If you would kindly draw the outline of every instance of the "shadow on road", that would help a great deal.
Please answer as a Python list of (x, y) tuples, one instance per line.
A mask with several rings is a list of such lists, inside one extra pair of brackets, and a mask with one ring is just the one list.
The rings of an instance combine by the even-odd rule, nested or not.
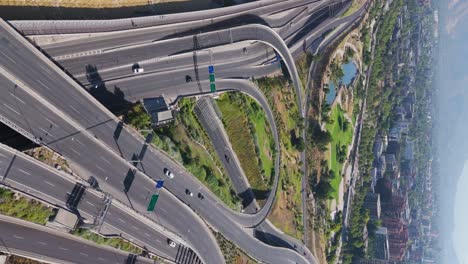
[(295, 250), (295, 247), (286, 241), (281, 238), (271, 234), (255, 229), (254, 232), (254, 237), (267, 244), (273, 246), (278, 247), (282, 247), (291, 249)]
[(101, 103), (110, 111), (117, 115), (124, 113), (132, 106), (132, 103), (126, 100), (124, 92), (120, 88), (116, 86), (112, 87), (107, 87), (105, 83), (102, 79), (100, 75), (96, 66), (87, 64), (85, 67), (87, 79), (91, 85), (91, 88), (89, 88), (89, 93)]

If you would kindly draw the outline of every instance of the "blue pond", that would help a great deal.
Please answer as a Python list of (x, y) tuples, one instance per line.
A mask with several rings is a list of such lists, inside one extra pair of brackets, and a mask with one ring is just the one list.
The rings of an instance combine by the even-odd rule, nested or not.
[[(342, 79), (341, 78), (340, 83), (345, 85), (349, 85), (356, 74), (357, 68), (354, 62), (352, 61), (342, 65), (342, 67), (344, 75)], [(329, 91), (326, 97), (326, 100), (328, 104), (332, 104), (332, 103), (336, 96), (336, 88), (334, 83), (330, 81), (329, 84)]]

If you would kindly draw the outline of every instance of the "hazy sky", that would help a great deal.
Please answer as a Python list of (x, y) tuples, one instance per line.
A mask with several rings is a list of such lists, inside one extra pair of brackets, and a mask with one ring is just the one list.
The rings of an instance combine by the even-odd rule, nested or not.
[(440, 0), (440, 28), (439, 85), (439, 124), (440, 128), (439, 133), (441, 192), (441, 224), (442, 244), (444, 251), (443, 264), (456, 264), (456, 258), (460, 264), (468, 264), (468, 138), (468, 11), (468, 0)]
[(454, 248), (458, 258), (460, 264), (467, 264), (468, 262), (467, 236), (468, 232), (468, 215), (467, 211), (468, 207), (467, 205), (468, 197), (467, 193), (468, 187), (468, 161), (463, 170), (462, 175), (457, 185), (457, 188), (455, 202), (455, 216), (454, 227), (455, 227), (453, 235)]

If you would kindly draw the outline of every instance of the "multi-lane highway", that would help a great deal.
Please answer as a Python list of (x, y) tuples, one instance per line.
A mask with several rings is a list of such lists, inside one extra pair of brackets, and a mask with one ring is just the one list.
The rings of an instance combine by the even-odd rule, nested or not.
[(118, 250), (105, 246), (100, 246), (80, 238), (39, 225), (14, 218), (0, 215), (0, 251), (30, 258), (45, 262), (57, 264), (68, 263), (98, 263), (106, 264), (113, 263), (117, 264), (128, 263), (154, 263), (149, 259), (140, 257)]
[[(169, 260), (175, 261), (179, 250), (185, 250), (184, 241), (175, 234), (151, 221), (144, 216), (139, 215), (117, 201), (112, 201), (106, 209), (105, 195), (90, 188), (86, 183), (48, 166), (24, 154), (0, 143), (0, 172), (3, 177), (1, 183), (33, 196), (56, 206), (72, 210), (76, 209), (82, 220), (92, 225), (100, 224), (94, 227), (107, 235), (119, 235), (134, 242), (140, 246), (145, 247), (150, 251)], [(73, 197), (73, 203), (70, 203), (70, 196), (76, 187), (84, 188), (84, 192), (78, 197)], [(177, 248), (170, 248), (167, 243), (168, 239), (178, 242)]]
[[(1, 22), (0, 35), (0, 84), (3, 88), (0, 115), (3, 121), (35, 141), (46, 145), (64, 155), (83, 178), (92, 176), (98, 179), (101, 188), (137, 212), (144, 212), (156, 180), (163, 178), (163, 168), (169, 168), (177, 177), (166, 181), (156, 212), (146, 216), (179, 235), (207, 263), (223, 263), (223, 259), (214, 237), (197, 214), (213, 227), (256, 259), (269, 263), (315, 263), (313, 256), (296, 241), (281, 233), (264, 220), (273, 204), (277, 183), (276, 176), (272, 194), (264, 207), (255, 214), (241, 214), (228, 208), (204, 186), (177, 163), (158, 150), (146, 144), (138, 133), (124, 126), (117, 118), (5, 24)], [(251, 95), (261, 103), (267, 114), (272, 114), (261, 93), (250, 82), (222, 78), (264, 76), (278, 69), (278, 63), (270, 63), (279, 54), (285, 62), (297, 92), (302, 90), (293, 57), (299, 54), (324, 32), (340, 25), (349, 25), (363, 13), (363, 9), (347, 18), (328, 17), (349, 1), (257, 1), (256, 2), (231, 8), (234, 14), (223, 9), (195, 12), (188, 16), (176, 15), (98, 22), (93, 24), (76, 21), (42, 22), (12, 22), (21, 32), (31, 34), (98, 32), (122, 30), (44, 46), (44, 50), (78, 80), (89, 88), (90, 92), (110, 90), (105, 96), (111, 99), (135, 101), (146, 97), (164, 95), (172, 102), (183, 96), (209, 92), (208, 74), (205, 67), (214, 63), (216, 69), (218, 90), (239, 90)], [(268, 234), (275, 234), (279, 240), (270, 244), (283, 246), (275, 248), (264, 244), (252, 236), (254, 226)], [(153, 243), (136, 231), (128, 231), (127, 235), (145, 244)], [(135, 62), (146, 68), (144, 75), (134, 75), (130, 69)], [(184, 194), (187, 188), (195, 193), (200, 192), (205, 196), (204, 201)], [(197, 82), (186, 82), (186, 75), (195, 77)], [(274, 117), (268, 116), (274, 129)], [(298, 98), (298, 104), (302, 110), (302, 99)], [(124, 222), (133, 223), (131, 217)], [(51, 187), (39, 186), (36, 190)]]
[[(99, 179), (103, 186), (107, 185), (109, 193), (143, 212), (148, 198), (148, 188), (153, 185), (148, 178), (138, 171), (133, 171), (131, 165), (118, 156), (115, 152), (111, 152), (99, 140), (103, 136), (97, 134), (100, 123), (109, 124), (109, 117), (102, 121), (98, 121), (96, 110), (97, 105), (92, 105), (92, 110), (85, 108), (93, 100), (86, 101), (86, 94), (80, 94), (81, 90), (65, 89), (57, 87), (73, 87), (72, 83), (60, 74), (52, 75), (50, 69), (54, 67), (45, 63), (41, 65), (41, 58), (36, 59), (35, 63), (39, 62), (38, 73), (25, 76), (17, 67), (29, 67), (23, 62), (39, 56), (27, 49), (18, 49), (25, 45), (14, 38), (4, 39), (12, 32), (4, 31), (2, 41), (8, 46), (16, 44), (14, 49), (2, 49), (2, 52), (11, 52), (15, 54), (8, 54), (2, 59), (21, 58), (13, 62), (1, 62), (10, 70), (21, 76), (21, 80), (4, 69), (1, 73), (7, 77), (2, 83), (16, 90), (21, 90), (26, 94), (5, 94), (15, 100), (19, 97), (21, 101), (41, 99), (39, 101), (19, 104), (15, 101), (1, 114), (5, 116), (18, 115), (22, 116), (24, 129), (29, 130), (30, 124), (35, 123), (33, 127), (38, 127), (32, 132), (38, 138), (47, 139), (46, 144), (59, 151), (71, 161), (76, 164), (84, 175), (90, 171)], [(191, 200), (185, 197), (183, 186), (177, 196), (183, 198), (193, 209), (195, 202), (201, 205), (197, 210), (207, 221), (230, 239), (237, 242), (245, 250), (255, 256), (268, 262), (273, 262), (282, 259), (287, 263), (296, 259), (304, 261), (302, 256), (289, 250), (275, 249), (276, 254), (272, 254), (266, 245), (260, 243), (238, 227), (236, 222), (228, 217), (220, 209), (225, 209), (224, 205), (217, 204), (217, 199), (207, 194), (203, 202)], [(167, 210), (167, 215), (158, 217), (163, 225), (174, 227), (186, 240), (190, 242), (207, 263), (218, 263), (223, 261), (217, 256), (216, 244), (210, 237), (210, 232), (203, 228), (193, 229), (197, 220), (187, 223), (191, 218), (177, 216), (184, 212), (181, 208), (186, 208), (180, 205), (170, 206), (171, 202), (176, 204), (181, 202), (172, 200), (168, 192), (167, 197), (159, 203), (160, 210)], [(45, 133), (42, 125), (47, 124), (54, 126), (51, 122), (42, 120), (32, 111), (25, 113), (29, 105), (42, 105), (46, 106), (50, 113), (43, 113), (43, 117), (51, 118), (61, 128)], [(154, 164), (160, 167), (153, 172), (161, 173), (165, 164), (161, 164), (161, 160), (168, 159), (164, 156), (158, 157), (154, 156)], [(122, 195), (121, 190), (125, 188), (124, 184), (129, 177), (134, 179), (126, 194)], [(86, 130), (84, 125), (78, 124), (76, 120), (87, 122), (97, 122), (98, 126), (89, 126)], [(174, 169), (175, 174), (190, 178), (186, 171)], [(167, 166), (174, 168), (180, 166), (169, 160)], [(80, 106), (72, 107), (77, 100), (81, 100)], [(51, 105), (51, 101), (56, 105), (60, 106), (64, 113), (56, 107)], [(130, 133), (123, 128), (120, 135), (115, 138), (122, 138), (123, 131)], [(203, 247), (202, 243), (214, 243), (213, 245)], [(112, 166), (103, 165), (107, 161), (112, 161)], [(100, 171), (99, 166), (107, 166), (105, 171)], [(115, 128), (107, 132), (115, 136)], [(69, 98), (66, 103), (61, 102), (61, 98)], [(75, 96), (63, 95), (70, 92), (75, 93)], [(73, 118), (67, 115), (73, 110)], [(264, 251), (259, 251), (262, 247), (266, 247)], [(34, 91), (29, 87), (37, 87)], [(47, 72), (41, 74), (41, 69)], [(89, 131), (97, 136), (91, 136)], [(60, 146), (66, 144), (66, 149)], [(205, 235), (207, 239), (200, 240)], [(51, 88), (55, 88), (51, 95)], [(197, 189), (202, 188), (201, 183)], [(10, 80), (16, 80), (13, 84)], [(153, 153), (152, 149), (147, 153)]]

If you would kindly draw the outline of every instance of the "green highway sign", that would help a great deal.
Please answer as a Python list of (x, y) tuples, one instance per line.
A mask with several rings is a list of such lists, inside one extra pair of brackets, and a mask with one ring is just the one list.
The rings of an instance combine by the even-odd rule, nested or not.
[(214, 74), (210, 74), (209, 76), (210, 82), (214, 82), (215, 80), (215, 78)]
[(150, 202), (147, 208), (147, 211), (154, 211), (155, 206), (159, 197), (159, 194), (153, 194), (151, 198)]
[(210, 86), (211, 92), (216, 92), (216, 85), (213, 83), (211, 83)]

